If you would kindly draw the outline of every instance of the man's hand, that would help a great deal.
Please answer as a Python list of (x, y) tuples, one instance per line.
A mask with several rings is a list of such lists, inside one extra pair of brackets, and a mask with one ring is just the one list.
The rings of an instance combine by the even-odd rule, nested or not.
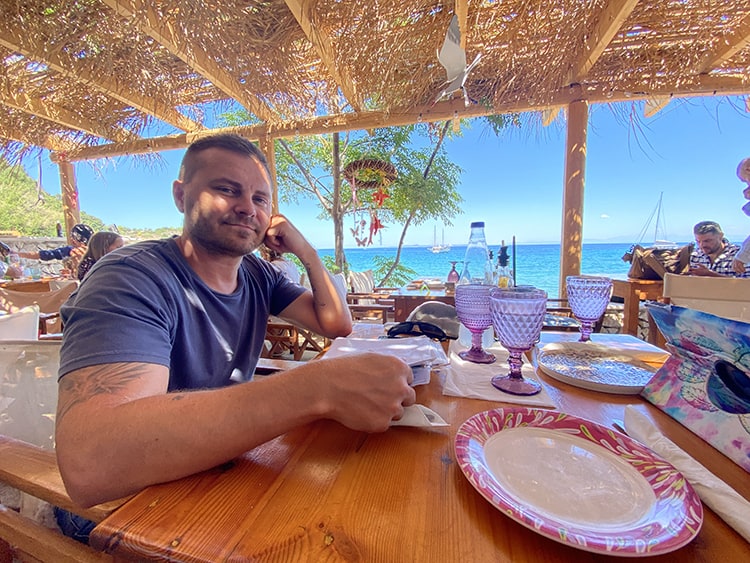
[(732, 265), (735, 272), (740, 275), (744, 273), (746, 269), (746, 265), (741, 261), (737, 259), (734, 259)]
[(280, 253), (285, 253), (289, 252), (299, 257), (304, 252), (312, 249), (312, 247), (298, 229), (283, 215), (275, 215), (270, 218), (269, 228), (267, 230), (264, 243), (268, 248)]
[(324, 417), (333, 419), (350, 428), (368, 432), (378, 432), (385, 431), (393, 420), (403, 416), (404, 407), (414, 404), (416, 399), (414, 390), (410, 385), (413, 379), (412, 370), (406, 363), (395, 357), (372, 353), (364, 353), (310, 363), (318, 365), (320, 382), (314, 393), (322, 403)]
[(689, 275), (708, 277), (725, 277), (709, 269), (704, 266), (695, 266), (690, 268)]

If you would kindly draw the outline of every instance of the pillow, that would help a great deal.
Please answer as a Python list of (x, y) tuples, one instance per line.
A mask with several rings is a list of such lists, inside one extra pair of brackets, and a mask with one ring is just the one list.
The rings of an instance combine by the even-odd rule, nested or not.
[(39, 308), (36, 304), (19, 309), (17, 312), (0, 315), (0, 340), (38, 340), (39, 330)]
[(375, 285), (374, 275), (372, 269), (360, 272), (349, 272), (349, 279), (353, 294), (354, 293), (371, 293), (374, 291)]

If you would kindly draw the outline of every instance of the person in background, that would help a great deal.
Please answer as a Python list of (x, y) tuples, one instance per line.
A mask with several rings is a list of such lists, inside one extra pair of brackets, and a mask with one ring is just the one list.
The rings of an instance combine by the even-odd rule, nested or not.
[[(278, 315), (330, 339), (351, 333), (351, 318), (316, 250), (283, 215), (271, 215), (271, 179), (265, 158), (257, 147), (240, 136), (224, 134), (201, 138), (188, 147), (172, 190), (175, 205), (184, 216), (182, 234), (169, 239), (131, 244), (100, 259), (61, 310), (64, 328), (58, 376), (59, 386), (55, 441), (58, 464), (68, 494), (83, 507), (122, 497), (153, 484), (169, 481), (217, 466), (296, 427), (321, 419), (331, 419), (358, 431), (382, 432), (415, 401), (411, 368), (396, 357), (367, 353), (314, 361), (261, 380), (251, 380), (263, 345), (268, 314)], [(313, 291), (292, 283), (253, 252), (262, 242), (276, 252), (295, 254), (305, 266)]]
[(43, 249), (32, 252), (18, 252), (19, 257), (29, 259), (34, 259), (44, 261), (73, 259), (77, 263), (81, 258), (85, 252), (89, 240), (94, 233), (93, 229), (88, 225), (80, 223), (73, 226), (71, 230), (70, 236), (72, 244), (50, 250)]
[[(750, 216), (750, 157), (742, 160), (738, 166), (737, 175), (746, 185), (743, 191), (743, 197), (748, 201), (743, 205), (742, 210), (746, 215)], [(750, 236), (748, 236), (741, 245), (741, 249), (735, 256), (733, 263), (733, 268), (736, 274), (740, 275), (750, 270)]]
[(300, 273), (297, 267), (292, 261), (287, 259), (281, 254), (269, 248), (264, 244), (259, 247), (259, 252), (262, 258), (271, 264), (275, 268), (287, 277), (292, 283), (300, 284), (301, 278)]
[(713, 277), (750, 277), (750, 270), (737, 274), (733, 267), (733, 261), (740, 248), (727, 240), (719, 224), (713, 221), (701, 221), (694, 226), (694, 234), (696, 242), (696, 249), (691, 253), (689, 275)]
[(87, 248), (78, 266), (77, 273), (77, 278), (80, 282), (96, 262), (105, 255), (124, 245), (124, 240), (118, 233), (107, 231), (101, 231), (92, 235), (89, 240)]

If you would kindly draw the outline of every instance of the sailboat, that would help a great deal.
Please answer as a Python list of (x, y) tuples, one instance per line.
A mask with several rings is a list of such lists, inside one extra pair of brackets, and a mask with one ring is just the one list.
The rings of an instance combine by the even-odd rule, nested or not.
[(656, 206), (647, 220), (639, 236), (639, 243), (643, 240), (653, 219), (654, 222), (654, 237), (652, 247), (660, 249), (674, 249), (679, 247), (675, 242), (666, 239), (666, 227), (662, 211), (662, 206), (663, 192), (661, 192)]
[(433, 253), (441, 253), (450, 252), (451, 246), (445, 244), (444, 237), (444, 228), (442, 234), (442, 243), (437, 245), (436, 225), (434, 231), (433, 246), (429, 250)]

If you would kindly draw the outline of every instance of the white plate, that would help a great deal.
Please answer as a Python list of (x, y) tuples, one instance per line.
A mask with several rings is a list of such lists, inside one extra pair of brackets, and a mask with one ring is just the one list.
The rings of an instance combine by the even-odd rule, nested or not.
[(541, 350), (536, 357), (537, 363), (544, 373), (557, 380), (582, 388), (616, 394), (638, 395), (657, 370), (657, 368), (626, 354), (621, 354), (595, 345), (578, 347), (569, 347), (562, 349)]
[(534, 531), (561, 543), (587, 551), (619, 556), (638, 557), (667, 553), (685, 545), (697, 535), (702, 523), (702, 505), (698, 496), (683, 476), (667, 462), (625, 435), (578, 417), (548, 410), (518, 407), (491, 410), (476, 414), (461, 425), (455, 437), (456, 458), (467, 479), (485, 498), (505, 515)]

